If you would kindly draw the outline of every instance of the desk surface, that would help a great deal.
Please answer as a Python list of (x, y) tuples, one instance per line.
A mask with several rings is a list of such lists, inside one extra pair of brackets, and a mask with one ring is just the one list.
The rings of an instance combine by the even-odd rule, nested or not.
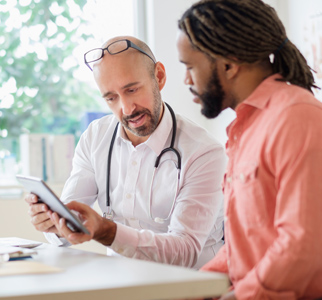
[(43, 244), (36, 248), (38, 254), (33, 256), (32, 260), (64, 269), (59, 273), (37, 274), (6, 276), (0, 276), (0, 299), (4, 298), (12, 300), (18, 299), (22, 300), (35, 299), (49, 300), (75, 299), (79, 300), (98, 299), (108, 300), (129, 299), (133, 300), (174, 299), (205, 297), (219, 295), (226, 291), (228, 286), (228, 279), (224, 274), (200, 272), (186, 268), (119, 257), (111, 257), (89, 252)]

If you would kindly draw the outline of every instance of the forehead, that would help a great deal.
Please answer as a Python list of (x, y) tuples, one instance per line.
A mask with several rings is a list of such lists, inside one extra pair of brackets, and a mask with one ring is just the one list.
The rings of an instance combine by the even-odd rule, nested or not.
[(142, 57), (135, 55), (129, 55), (125, 53), (121, 53), (116, 55), (109, 55), (107, 52), (99, 62), (94, 65), (93, 72), (94, 77), (102, 93), (106, 93), (108, 91), (112, 91), (116, 90), (121, 87), (133, 82), (142, 82), (146, 80), (149, 76), (147, 69), (140, 59)]
[(188, 37), (182, 30), (178, 30), (176, 43), (179, 54), (180, 55), (188, 54), (196, 51), (192, 46), (192, 45)]
[(204, 53), (199, 50), (192, 45), (187, 35), (181, 30), (179, 30), (177, 35), (177, 39), (176, 43), (178, 51), (180, 61), (184, 63), (189, 63), (193, 61), (201, 61), (205, 60), (209, 61), (209, 57)]

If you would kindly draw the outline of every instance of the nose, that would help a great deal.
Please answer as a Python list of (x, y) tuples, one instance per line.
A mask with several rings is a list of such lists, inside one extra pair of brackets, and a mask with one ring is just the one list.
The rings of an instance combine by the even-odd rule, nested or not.
[(131, 115), (135, 110), (136, 106), (134, 102), (128, 99), (121, 99), (121, 106), (123, 115)]
[(192, 85), (193, 83), (191, 76), (189, 71), (186, 71), (184, 80), (184, 84), (187, 85)]

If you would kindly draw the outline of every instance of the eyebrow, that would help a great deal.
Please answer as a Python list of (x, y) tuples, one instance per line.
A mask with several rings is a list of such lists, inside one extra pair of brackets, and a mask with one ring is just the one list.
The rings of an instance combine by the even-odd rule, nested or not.
[[(138, 82), (134, 82), (124, 85), (126, 86), (121, 87), (122, 90), (126, 89), (133, 86), (137, 85), (139, 82), (137, 81)], [(105, 93), (101, 96), (104, 98), (105, 98), (110, 95), (115, 93), (113, 92), (109, 91)]]
[(179, 60), (179, 62), (185, 64), (189, 64), (189, 62), (183, 60)]

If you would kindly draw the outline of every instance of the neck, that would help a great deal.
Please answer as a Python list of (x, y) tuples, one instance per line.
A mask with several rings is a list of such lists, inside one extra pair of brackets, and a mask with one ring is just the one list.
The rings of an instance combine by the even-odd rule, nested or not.
[(267, 78), (273, 74), (270, 64), (269, 65), (261, 63), (263, 64), (259, 64), (245, 65), (241, 68), (241, 73), (239, 77), (238, 82), (236, 82), (235, 95), (236, 100), (237, 104), (242, 102), (249, 97), (258, 86)]

